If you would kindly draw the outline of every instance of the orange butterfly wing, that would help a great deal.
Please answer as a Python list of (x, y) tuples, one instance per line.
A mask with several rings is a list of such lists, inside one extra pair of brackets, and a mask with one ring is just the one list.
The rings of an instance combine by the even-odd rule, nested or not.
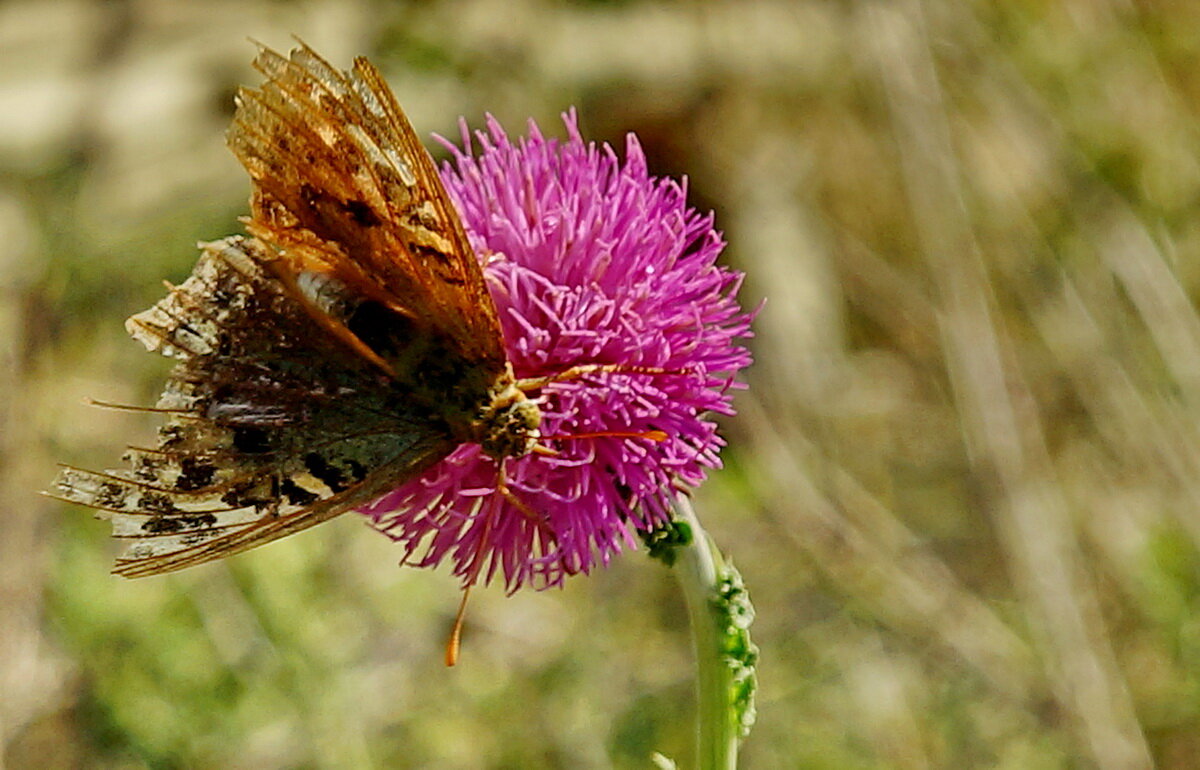
[(506, 358), (495, 307), (486, 287), (480, 264), (432, 161), (378, 70), (363, 58), (356, 59), (352, 71), (341, 73), (305, 45), (286, 58), (263, 47), (254, 64), (268, 79), (260, 89), (242, 89), (227, 142), (253, 179), (252, 216), (246, 226), (254, 236), (278, 249), (287, 270), (296, 275), (309, 271), (331, 274), (360, 295), (380, 303), (451, 342), (463, 358), (496, 375), (504, 370)]

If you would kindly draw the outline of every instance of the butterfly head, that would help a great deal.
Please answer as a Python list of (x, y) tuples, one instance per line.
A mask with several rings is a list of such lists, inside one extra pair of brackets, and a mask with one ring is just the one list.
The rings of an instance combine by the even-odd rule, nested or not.
[(541, 412), (537, 405), (510, 380), (496, 395), (479, 424), (480, 434), (477, 440), (486, 454), (495, 459), (507, 457), (521, 457), (532, 452), (540, 438)]

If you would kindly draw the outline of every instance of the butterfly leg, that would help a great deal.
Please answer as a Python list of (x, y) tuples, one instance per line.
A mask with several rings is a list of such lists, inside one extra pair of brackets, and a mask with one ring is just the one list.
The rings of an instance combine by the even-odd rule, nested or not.
[(461, 644), (461, 636), (466, 608), (472, 585), (468, 585), (463, 588), (463, 593), (450, 635), (447, 641), (444, 660), (447, 667), (454, 667), (458, 660)]
[(497, 503), (490, 506), (483, 524), (484, 529), (477, 541), (471, 562), (467, 570), (463, 593), (447, 643), (444, 660), (447, 667), (453, 667), (457, 663), (460, 651), (462, 630), (467, 605), (471, 589), (477, 580), (485, 562), (484, 553), (490, 541), (494, 522), (500, 507)]
[[(471, 589), (478, 579), (485, 562), (485, 552), (490, 542), (496, 518), (500, 510), (500, 504), (493, 504), (485, 515), (484, 530), (478, 539), (470, 567), (468, 569), (462, 597), (447, 643), (445, 653), (445, 663), (449, 668), (456, 664), (459, 656), (462, 630), (466, 608)], [(532, 508), (513, 493), (507, 484), (504, 460), (497, 462), (497, 491), (502, 498), (534, 522), (542, 531), (549, 532), (544, 523)]]
[(540, 524), (544, 518), (538, 514), (515, 494), (507, 484), (507, 479), (504, 462), (502, 459), (498, 463), (497, 480), (496, 484), (498, 493), (508, 502), (533, 522)]

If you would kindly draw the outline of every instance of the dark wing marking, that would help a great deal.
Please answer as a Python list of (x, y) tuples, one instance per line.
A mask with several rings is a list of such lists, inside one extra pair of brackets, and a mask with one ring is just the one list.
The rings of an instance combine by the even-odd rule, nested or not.
[(113, 522), (115, 536), (131, 543), (114, 571), (131, 577), (163, 573), (236, 553), (296, 532), (368, 502), (426, 469), (455, 447), (448, 428), (436, 412), (324, 329), (268, 269), (273, 258), (264, 245), (232, 237), (206, 246), (191, 276), (152, 308), (129, 319), (126, 327), (148, 348), (179, 359), (158, 405), (167, 416), (155, 448), (127, 452), (128, 468), (102, 473), (64, 467), (53, 487), (53, 496), (94, 507)]
[[(148, 493), (133, 480), (66, 467), (55, 484), (58, 498), (94, 507), (113, 522), (113, 537), (131, 542), (117, 562), (113, 573), (130, 578), (161, 574), (239, 553), (303, 530), (365, 504), (392, 489), (399, 481), (409, 477), (445, 456), (445, 447), (435, 441), (410, 447), (345, 491), (322, 498), (326, 491), (306, 491), (315, 501), (307, 505), (277, 501), (271, 504), (261, 500), (242, 507), (222, 506), (219, 498), (177, 493)], [(161, 505), (169, 503), (171, 510), (154, 514), (139, 507), (146, 504)], [(121, 500), (121, 509), (100, 505), (106, 499)], [(150, 503), (147, 494), (156, 494), (161, 502)], [(284, 479), (301, 488), (291, 477)]]
[(476, 256), (431, 159), (377, 69), (361, 57), (350, 72), (339, 72), (305, 45), (286, 58), (263, 47), (254, 64), (268, 79), (259, 89), (242, 89), (227, 141), (254, 181), (253, 215), (246, 225), (252, 234), (279, 249), (284, 261), (295, 275), (308, 271), (329, 272), (359, 294), (407, 316), (452, 343), (460, 357), (485, 373), (489, 382), (504, 370), (505, 357), (499, 323)]

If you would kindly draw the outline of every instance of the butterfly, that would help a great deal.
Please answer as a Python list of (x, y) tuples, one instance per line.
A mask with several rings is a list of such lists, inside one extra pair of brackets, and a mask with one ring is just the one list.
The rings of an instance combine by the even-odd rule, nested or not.
[(154, 447), (129, 447), (123, 469), (100, 472), (63, 466), (51, 495), (96, 509), (112, 521), (114, 537), (129, 542), (113, 572), (136, 577), (165, 573), (255, 548), (363, 505), (425, 471), (463, 443), (474, 442), (498, 462), (540, 450), (540, 408), (526, 393), (543, 382), (518, 382), (505, 352), (502, 330), (479, 260), (431, 159), (377, 68), (361, 57), (344, 73), (303, 45), (286, 57), (262, 46), (253, 64), (266, 78), (258, 89), (240, 89), (227, 143), (252, 178), (251, 215), (243, 220), (248, 234), (205, 244), (191, 275), (152, 308), (128, 318), (126, 329), (148, 348), (177, 360), (156, 409), (165, 417)]

